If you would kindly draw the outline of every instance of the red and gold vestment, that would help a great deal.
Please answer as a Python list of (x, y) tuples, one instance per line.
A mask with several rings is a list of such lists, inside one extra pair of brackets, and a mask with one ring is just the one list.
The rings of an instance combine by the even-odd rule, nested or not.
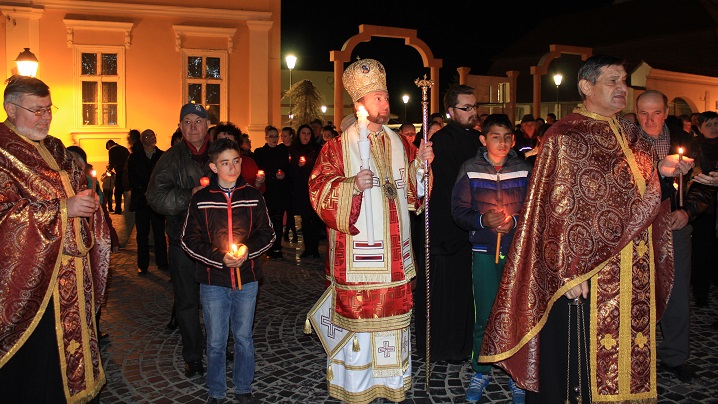
[(480, 362), (497, 362), (525, 389), (539, 391), (539, 360), (551, 360), (539, 358), (539, 332), (545, 323), (552, 305), (570, 289), (584, 281), (590, 281), (589, 376), (592, 399), (597, 402), (622, 402), (628, 400), (651, 402), (656, 400), (656, 325), (667, 301), (673, 277), (672, 237), (666, 219), (671, 207), (661, 201), (661, 193), (652, 144), (640, 135), (636, 127), (621, 123), (617, 118), (600, 116), (583, 109), (556, 122), (544, 137), (516, 233), (485, 334)]
[(111, 246), (109, 229), (101, 209), (97, 210), (90, 220), (78, 217), (68, 218), (66, 200), (88, 187), (85, 174), (75, 166), (60, 140), (50, 136), (40, 141), (33, 141), (16, 133), (13, 125), (8, 121), (0, 125), (0, 246), (2, 266), (0, 270), (0, 367), (7, 363), (33, 333), (49, 302), (53, 300), (59, 357), (67, 402), (86, 402), (98, 394), (106, 379), (101, 364), (95, 317), (105, 291)]

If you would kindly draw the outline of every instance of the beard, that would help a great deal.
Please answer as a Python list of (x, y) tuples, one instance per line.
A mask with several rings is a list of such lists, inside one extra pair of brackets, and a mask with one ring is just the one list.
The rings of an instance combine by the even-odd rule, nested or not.
[(389, 110), (388, 109), (383, 111), (379, 111), (377, 115), (375, 116), (369, 116), (368, 119), (371, 122), (382, 125), (387, 124), (390, 118)]
[(49, 125), (45, 128), (30, 127), (16, 124), (17, 132), (30, 139), (35, 141), (39, 141), (45, 139), (49, 134)]

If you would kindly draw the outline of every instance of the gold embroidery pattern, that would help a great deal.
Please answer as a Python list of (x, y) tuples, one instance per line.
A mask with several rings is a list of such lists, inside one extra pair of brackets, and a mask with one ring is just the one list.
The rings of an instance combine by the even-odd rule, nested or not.
[(601, 340), (600, 342), (602, 346), (606, 349), (610, 350), (614, 347), (616, 346), (616, 341), (610, 334), (606, 334)]

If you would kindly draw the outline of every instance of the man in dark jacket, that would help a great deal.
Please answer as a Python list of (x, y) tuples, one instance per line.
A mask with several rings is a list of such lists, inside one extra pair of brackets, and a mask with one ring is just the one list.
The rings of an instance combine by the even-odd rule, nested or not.
[(133, 147), (133, 151), (128, 159), (127, 172), (130, 186), (132, 190), (130, 204), (130, 211), (135, 212), (138, 275), (142, 275), (147, 272), (149, 265), (149, 234), (151, 228), (154, 238), (155, 261), (159, 269), (166, 270), (168, 265), (167, 254), (167, 247), (165, 233), (165, 220), (164, 216), (154, 211), (149, 205), (145, 195), (151, 174), (157, 162), (164, 152), (156, 147), (156, 135), (150, 128), (141, 133), (141, 147)]
[(184, 139), (168, 149), (158, 161), (151, 176), (146, 195), (152, 209), (166, 217), (166, 232), (169, 239), (169, 250), (168, 254), (171, 278), (174, 292), (176, 317), (182, 338), (185, 375), (189, 377), (204, 373), (203, 357), (204, 339), (199, 317), (199, 287), (194, 275), (194, 261), (187, 256), (181, 246), (181, 234), (190, 200), (193, 194), (204, 187), (200, 183), (201, 178), (210, 174), (208, 162), (208, 148), (209, 142), (207, 112), (201, 105), (189, 103), (183, 106), (180, 113), (180, 128)]
[[(472, 351), (472, 336), (474, 311), (471, 284), (471, 247), (467, 231), (456, 225), (451, 216), (451, 195), (461, 164), (474, 156), (481, 145), (479, 138), (480, 132), (473, 129), (478, 120), (476, 99), (473, 87), (462, 85), (449, 88), (444, 98), (444, 107), (450, 117), (447, 124), (432, 136), (433, 149), (435, 157), (431, 167), (433, 175), (433, 188), (430, 200), (430, 235), (431, 245), (430, 260), (431, 282), (431, 360), (459, 362), (469, 359)], [(417, 354), (425, 353), (425, 293), (415, 293)], [(419, 264), (417, 274), (417, 291), (426, 287), (422, 284), (425, 279), (423, 266)], [(412, 239), (425, 236), (421, 234), (412, 234)], [(422, 244), (419, 251), (425, 250)]]
[[(106, 148), (108, 151), (108, 164), (109, 166), (108, 170), (114, 170), (118, 179), (122, 179), (124, 175), (124, 171), (126, 164), (126, 162), (130, 154), (128, 149), (112, 140), (108, 140), (106, 143)], [(114, 195), (115, 201), (115, 207), (114, 214), (122, 214), (122, 204), (124, 189), (122, 181), (120, 180), (115, 181)]]

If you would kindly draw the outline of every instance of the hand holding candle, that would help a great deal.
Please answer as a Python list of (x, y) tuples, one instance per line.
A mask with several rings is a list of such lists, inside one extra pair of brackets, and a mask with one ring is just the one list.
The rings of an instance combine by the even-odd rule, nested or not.
[(237, 244), (231, 244), (231, 254), (237, 262), (235, 266), (233, 267), (235, 274), (238, 287), (239, 290), (242, 290), (242, 286), (241, 277), (240, 267), (246, 259), (248, 255), (248, 250), (246, 245), (237, 246)]

